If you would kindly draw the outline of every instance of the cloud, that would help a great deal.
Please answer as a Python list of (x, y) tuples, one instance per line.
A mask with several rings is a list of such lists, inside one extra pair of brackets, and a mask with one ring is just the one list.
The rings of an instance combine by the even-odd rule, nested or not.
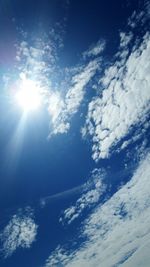
[(57, 59), (56, 53), (55, 51), (55, 47), (52, 40), (48, 42), (47, 41), (43, 39), (44, 40), (38, 40), (33, 44), (35, 45), (31, 45), (26, 41), (22, 41), (18, 46), (17, 44), (16, 59), (17, 63), (16, 64), (16, 68), (19, 73), (19, 77), (22, 72), (28, 78), (36, 80), (42, 84), (46, 88), (51, 86), (51, 82), (49, 78), (49, 75), (53, 73), (54, 71)]
[[(138, 12), (135, 10), (132, 15), (128, 20), (128, 25), (131, 29), (135, 30), (133, 29), (141, 28), (139, 29), (143, 28), (143, 25), (145, 28), (145, 24), (148, 22), (150, 13), (150, 4), (148, 0), (144, 0), (142, 3), (142, 8), (143, 10), (139, 11), (141, 12)], [(147, 27), (149, 28), (149, 26), (147, 23)]]
[(148, 242), (144, 245), (133, 254), (132, 257), (131, 257), (122, 265), (125, 267), (132, 267), (134, 266), (139, 267), (143, 266), (145, 267), (149, 267), (150, 257), (149, 253), (150, 249), (150, 243)]
[(56, 108), (56, 112), (51, 112), (51, 96), (49, 99), (50, 103), (48, 108), (50, 111), (49, 113), (51, 117), (52, 129), (52, 131), (50, 135), (52, 134), (65, 133), (69, 130), (70, 126), (70, 121), (72, 117), (78, 110), (84, 98), (85, 92), (86, 92), (85, 88), (89, 82), (96, 73), (99, 67), (99, 60), (96, 59), (89, 62), (86, 66), (81, 69), (82, 68), (79, 68), (79, 72), (72, 77), (71, 80), (71, 85), (64, 98), (60, 97), (56, 92), (55, 97), (57, 97), (56, 103), (57, 102)]
[(149, 88), (150, 86), (150, 78), (149, 74), (150, 70), (150, 37), (149, 33), (146, 33), (140, 46), (132, 49), (130, 55), (127, 49), (122, 49), (129, 40), (130, 39), (123, 34), (121, 37), (121, 50), (117, 53), (116, 57), (120, 57), (110, 67), (105, 70), (104, 75), (100, 80), (100, 95), (94, 98), (89, 104), (85, 126), (82, 130), (82, 135), (85, 136), (88, 134), (92, 137), (93, 144), (92, 148), (93, 154), (93, 159), (97, 161), (101, 158), (106, 158), (110, 155), (110, 151), (131, 129), (136, 124), (143, 121), (150, 108), (149, 104), (150, 98)]
[(29, 209), (25, 209), (27, 210), (19, 210), (17, 214), (13, 215), (8, 224), (6, 225), (4, 229), (0, 234), (0, 240), (2, 244), (2, 246), (1, 250), (4, 255), (5, 258), (10, 256), (19, 248), (30, 248), (32, 244), (35, 240), (36, 239), (37, 231), (38, 226), (35, 224), (32, 211)]
[(53, 266), (58, 266), (60, 263), (64, 266), (75, 267), (73, 266), (87, 267), (102, 266), (100, 267), (127, 266), (148, 266), (150, 258), (149, 253), (150, 223), (150, 191), (149, 193), (150, 181), (149, 177), (150, 169), (150, 154), (148, 153), (145, 159), (140, 163), (131, 180), (114, 194), (113, 196), (102, 205), (97, 207), (84, 224), (82, 236), (86, 236), (86, 241), (79, 248), (72, 251), (71, 250), (70, 246), (68, 246), (68, 250), (59, 246), (50, 256), (45, 265), (46, 267)]
[(120, 32), (120, 46), (121, 48), (125, 48), (131, 41), (133, 37), (132, 31), (131, 33), (130, 31), (127, 35), (125, 32)]
[(96, 44), (91, 47), (86, 51), (83, 53), (83, 58), (85, 59), (90, 57), (94, 57), (97, 56), (103, 52), (105, 48), (105, 42), (104, 40), (100, 40), (96, 43), (98, 44)]
[(76, 202), (75, 205), (73, 205), (65, 210), (59, 220), (62, 224), (69, 224), (71, 223), (77, 218), (81, 215), (84, 210), (90, 208), (100, 200), (100, 198), (106, 190), (106, 186), (103, 181), (104, 177), (104, 172), (100, 169), (94, 169), (91, 176), (90, 180), (82, 186), (82, 193), (80, 197)]

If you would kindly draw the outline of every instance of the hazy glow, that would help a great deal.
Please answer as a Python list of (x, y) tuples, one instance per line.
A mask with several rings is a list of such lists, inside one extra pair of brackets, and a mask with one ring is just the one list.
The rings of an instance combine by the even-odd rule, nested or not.
[(28, 79), (24, 79), (21, 84), (20, 87), (19, 91), (17, 92), (16, 97), (18, 104), (22, 107), (24, 111), (29, 111), (38, 109), (40, 106), (42, 101), (42, 97), (40, 87), (35, 83), (37, 82)]

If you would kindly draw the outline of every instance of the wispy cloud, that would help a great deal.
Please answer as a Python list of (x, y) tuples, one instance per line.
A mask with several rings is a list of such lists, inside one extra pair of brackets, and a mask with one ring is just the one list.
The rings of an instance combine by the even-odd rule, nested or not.
[(83, 53), (83, 58), (85, 59), (91, 57), (91, 58), (99, 55), (104, 51), (105, 47), (105, 41), (103, 40), (99, 40), (99, 41), (88, 49), (88, 50)]
[(4, 229), (0, 234), (0, 239), (2, 246), (1, 251), (4, 255), (4, 257), (6, 257), (10, 256), (19, 248), (30, 248), (32, 244), (35, 240), (36, 239), (37, 231), (38, 226), (35, 223), (33, 217), (33, 213), (31, 209), (29, 208), (24, 209), (26, 210), (19, 210), (17, 214), (13, 215), (12, 217)]
[(133, 37), (133, 33), (131, 31), (129, 33), (121, 32), (120, 33), (120, 47), (122, 48), (126, 48), (131, 41)]
[[(144, 0), (142, 4), (143, 6), (142, 5), (142, 10), (140, 12), (135, 10), (132, 15), (128, 20), (128, 26), (132, 28), (130, 29), (136, 29), (137, 27), (141, 27), (140, 28), (144, 26), (144, 28), (146, 23), (149, 19), (150, 11), (150, 4), (148, 0)], [(146, 26), (149, 28), (149, 25)]]
[(106, 185), (103, 180), (105, 175), (103, 171), (100, 169), (94, 169), (90, 178), (87, 183), (85, 183), (82, 187), (82, 193), (80, 197), (76, 202), (75, 205), (73, 205), (65, 210), (59, 220), (62, 224), (69, 224), (71, 223), (82, 214), (83, 211), (90, 208), (100, 200), (100, 198), (106, 190)]
[[(87, 267), (98, 266), (106, 267), (119, 266), (149, 266), (149, 247), (150, 229), (149, 225), (150, 215), (150, 195), (149, 191), (150, 181), (149, 177), (150, 169), (150, 154), (147, 154), (146, 158), (141, 162), (131, 180), (119, 190), (107, 201), (101, 206), (97, 207), (84, 224), (83, 231), (83, 236), (87, 236), (87, 240), (78, 250), (72, 251), (70, 248), (66, 249), (59, 247), (54, 251), (46, 262), (45, 267), (53, 266), (57, 266), (61, 263), (65, 266), (73, 267), (74, 266)], [(139, 260), (138, 254), (142, 256)], [(137, 261), (139, 265), (136, 265)]]
[(56, 51), (55, 50), (57, 45), (53, 45), (53, 41), (43, 40), (38, 40), (33, 44), (35, 45), (29, 44), (26, 40), (17, 45), (16, 58), (17, 63), (16, 64), (16, 68), (19, 74), (22, 73), (28, 77), (28, 78), (37, 80), (43, 84), (44, 86), (49, 85), (50, 87), (50, 82), (49, 75), (54, 71), (57, 59)]
[[(65, 97), (60, 99), (58, 95), (56, 94), (55, 94), (57, 104), (56, 112), (51, 112), (51, 104), (49, 105), (50, 115), (52, 119), (52, 130), (51, 134), (65, 133), (69, 130), (70, 126), (70, 121), (72, 117), (78, 110), (84, 98), (86, 90), (86, 87), (89, 82), (96, 73), (99, 67), (99, 59), (98, 59), (90, 61), (85, 67), (80, 68), (77, 72), (71, 79), (70, 87), (67, 92), (65, 96)], [(49, 101), (51, 101), (51, 98), (49, 98)]]

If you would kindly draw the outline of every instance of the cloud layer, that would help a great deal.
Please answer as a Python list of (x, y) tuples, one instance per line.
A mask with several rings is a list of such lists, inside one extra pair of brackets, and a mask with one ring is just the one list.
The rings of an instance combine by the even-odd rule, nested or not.
[[(150, 93), (149, 89), (150, 85), (150, 78), (149, 74), (150, 70), (150, 36), (148, 32), (144, 37), (140, 47), (134, 47), (130, 55), (128, 49), (122, 49), (117, 56), (119, 58), (109, 68), (105, 70), (104, 76), (101, 78), (99, 87), (103, 89), (102, 93), (97, 97), (92, 100), (89, 104), (85, 127), (82, 130), (83, 136), (87, 134), (91, 135), (93, 143), (92, 149), (93, 153), (93, 159), (97, 161), (101, 158), (106, 158), (109, 156), (111, 148), (115, 145), (130, 131), (133, 126), (142, 121), (150, 109), (149, 103), (150, 99)], [(130, 38), (126, 37), (125, 35), (121, 35), (121, 47), (128, 43)]]
[[(140, 263), (144, 264), (140, 266), (148, 266), (150, 258), (149, 255), (150, 221), (150, 195), (149, 190), (150, 182), (149, 178), (150, 168), (150, 154), (148, 154), (144, 160), (140, 163), (138, 168), (130, 181), (119, 190), (107, 201), (101, 206), (97, 207), (95, 211), (90, 216), (86, 221), (84, 225), (83, 234), (87, 237), (87, 241), (77, 250), (71, 252), (69, 247), (67, 251), (59, 246), (50, 256), (45, 265), (46, 267), (53, 266), (57, 266), (61, 263), (64, 266), (72, 267), (74, 266), (87, 267), (102, 266), (100, 267), (127, 266), (136, 266), (132, 263), (138, 262), (138, 267)], [(143, 257), (138, 261), (140, 254)], [(141, 254), (144, 250), (144, 255)]]

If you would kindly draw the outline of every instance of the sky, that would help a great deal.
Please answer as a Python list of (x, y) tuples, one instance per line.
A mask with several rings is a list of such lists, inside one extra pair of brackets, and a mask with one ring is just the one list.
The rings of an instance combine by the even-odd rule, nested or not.
[(150, 74), (150, 4), (148, 0), (93, 1), (57, 0), (39, 0), (35, 1), (31, 0), (0, 0), (0, 266), (5, 267), (110, 267), (149, 267), (150, 231), (150, 150)]

